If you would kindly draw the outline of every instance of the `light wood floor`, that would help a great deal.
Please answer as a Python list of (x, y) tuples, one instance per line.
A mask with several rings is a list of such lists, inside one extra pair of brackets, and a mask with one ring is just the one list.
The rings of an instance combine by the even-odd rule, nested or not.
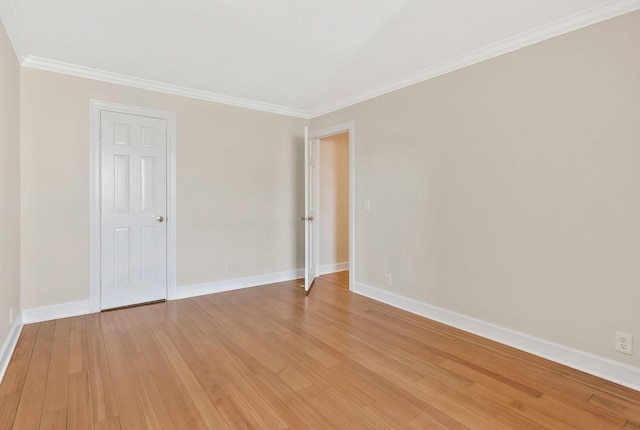
[(308, 297), (292, 282), (25, 326), (0, 390), (0, 429), (89, 429), (360, 429), (640, 429), (640, 393), (401, 311), (347, 292), (347, 272), (321, 277)]

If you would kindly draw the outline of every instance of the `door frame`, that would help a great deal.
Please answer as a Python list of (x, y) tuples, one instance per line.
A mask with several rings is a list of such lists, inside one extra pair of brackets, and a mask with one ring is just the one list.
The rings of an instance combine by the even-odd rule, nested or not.
[[(356, 164), (355, 159), (355, 122), (354, 120), (318, 130), (310, 130), (310, 139), (321, 141), (319, 140), (346, 132), (349, 133), (349, 231), (349, 290), (353, 290), (355, 274), (355, 200), (355, 168)], [(315, 224), (317, 242), (315, 243), (318, 250), (320, 241), (319, 230), (319, 222)], [(319, 217), (319, 206), (320, 202), (319, 193), (315, 193), (316, 207)], [(319, 274), (319, 261), (316, 267), (317, 276)], [(318, 164), (315, 169), (319, 174)], [(315, 253), (319, 260), (319, 252)], [(317, 156), (316, 164), (320, 162)], [(318, 155), (321, 150), (317, 147)]]
[(90, 123), (89, 130), (90, 134), (89, 138), (90, 148), (89, 152), (90, 218), (89, 269), (90, 292), (89, 296), (90, 312), (101, 312), (101, 203), (101, 143), (100, 128), (102, 111), (108, 111), (162, 119), (166, 120), (167, 126), (167, 217), (167, 300), (176, 300), (176, 114), (171, 112), (105, 101), (90, 99), (89, 104)]

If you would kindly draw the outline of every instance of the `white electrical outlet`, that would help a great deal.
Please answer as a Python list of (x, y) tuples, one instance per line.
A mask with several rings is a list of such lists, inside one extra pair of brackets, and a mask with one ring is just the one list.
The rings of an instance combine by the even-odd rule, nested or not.
[(370, 211), (371, 209), (371, 202), (368, 198), (364, 200), (364, 207), (365, 211)]
[(12, 305), (9, 310), (9, 325), (13, 325), (14, 319), (14, 309)]
[(391, 287), (392, 283), (392, 279), (390, 274), (385, 274), (385, 284), (387, 287)]
[(633, 350), (633, 346), (632, 339), (633, 341), (633, 336), (629, 334), (620, 332), (616, 332), (615, 343), (615, 350), (632, 356)]
[(227, 264), (226, 262), (225, 269), (228, 273), (229, 272), (233, 270), (233, 264), (231, 262), (228, 262)]

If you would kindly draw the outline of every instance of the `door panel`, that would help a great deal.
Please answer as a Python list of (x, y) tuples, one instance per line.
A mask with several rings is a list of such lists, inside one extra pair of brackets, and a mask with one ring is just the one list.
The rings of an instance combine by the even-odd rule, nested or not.
[(166, 223), (162, 222), (166, 216), (166, 141), (167, 129), (166, 120), (115, 112), (101, 111), (101, 308), (106, 309), (162, 299), (166, 298), (167, 287), (166, 268)]
[(157, 193), (155, 188), (157, 183), (156, 175), (157, 169), (156, 162), (156, 158), (146, 157), (141, 157), (141, 211), (154, 211), (156, 208), (156, 201)]
[(114, 202), (114, 212), (126, 213), (130, 212), (130, 191), (131, 187), (130, 182), (130, 159), (128, 155), (114, 155), (114, 179), (115, 183)]

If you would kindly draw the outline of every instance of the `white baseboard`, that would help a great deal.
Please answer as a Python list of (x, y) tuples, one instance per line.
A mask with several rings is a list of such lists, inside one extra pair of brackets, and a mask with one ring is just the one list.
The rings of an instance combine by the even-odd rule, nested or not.
[(176, 295), (176, 299), (180, 299), (240, 289), (287, 281), (298, 279), (304, 276), (304, 269), (294, 270), (254, 276), (241, 278), (237, 278), (226, 280), (181, 287), (177, 287)]
[(2, 382), (12, 356), (15, 349), (24, 324), (22, 320), (22, 313), (19, 313), (16, 318), (2, 347), (0, 350), (0, 382)]
[[(274, 273), (242, 278), (238, 278), (177, 288), (176, 299), (179, 299), (251, 287), (297, 279), (304, 276), (304, 269)], [(28, 309), (22, 310), (22, 320), (24, 324), (40, 322), (63, 318), (89, 314), (94, 312), (92, 312), (89, 300), (80, 301)]]
[(24, 324), (39, 322), (88, 314), (92, 313), (89, 300), (80, 301), (40, 307), (28, 309), (23, 309), (22, 314)]
[(464, 315), (360, 283), (354, 282), (353, 292), (404, 310), (495, 341), (538, 356), (636, 390), (640, 391), (640, 368), (634, 367), (559, 344), (535, 337)]
[(350, 265), (348, 261), (347, 262), (335, 263), (337, 264), (324, 265), (320, 266), (320, 275), (322, 275), (339, 272), (345, 271), (349, 270)]

